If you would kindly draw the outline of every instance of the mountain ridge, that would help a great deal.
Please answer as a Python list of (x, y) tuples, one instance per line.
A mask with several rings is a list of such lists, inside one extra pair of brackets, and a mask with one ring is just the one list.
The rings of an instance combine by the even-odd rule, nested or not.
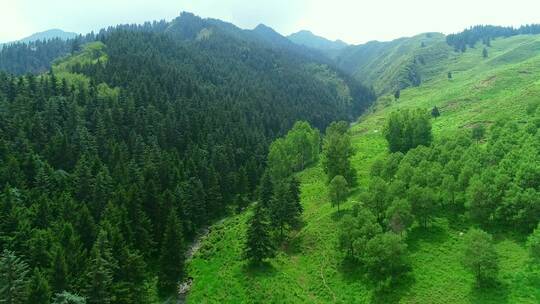
[(44, 31), (34, 33), (30, 35), (23, 38), (17, 40), (0, 43), (0, 45), (5, 45), (19, 42), (24, 43), (33, 42), (39, 40), (47, 40), (51, 39), (58, 38), (65, 40), (71, 39), (76, 37), (79, 35), (78, 33), (65, 31), (61, 29), (56, 28), (52, 28)]

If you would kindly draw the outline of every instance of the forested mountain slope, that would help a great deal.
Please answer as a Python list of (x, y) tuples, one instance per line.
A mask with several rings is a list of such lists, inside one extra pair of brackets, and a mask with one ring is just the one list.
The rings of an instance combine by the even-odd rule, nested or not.
[(453, 56), (452, 49), (445, 41), (445, 36), (439, 33), (427, 33), (408, 38), (402, 38), (387, 42), (381, 42), (375, 41), (360, 45), (348, 47), (341, 51), (335, 60), (340, 67), (368, 85), (372, 85), (377, 94), (381, 94), (412, 86), (417, 86), (428, 80), (434, 75), (441, 73), (447, 64), (449, 58)]
[[(392, 94), (381, 96), (372, 112), (363, 116), (349, 131), (354, 151), (351, 161), (359, 180), (339, 212), (331, 205), (324, 161), (320, 162), (296, 175), (301, 184), (302, 221), (278, 246), (275, 256), (259, 266), (252, 266), (244, 257), (246, 231), (251, 228), (252, 211), (232, 217), (212, 229), (187, 269), (194, 280), (188, 303), (255, 303), (264, 302), (287, 303), (539, 303), (539, 264), (534, 258), (534, 238), (529, 236), (540, 220), (540, 145), (540, 59), (538, 34), (492, 39), (485, 58), (481, 41), (464, 53), (451, 53), (443, 66), (420, 86), (403, 89), (398, 100)], [(388, 119), (398, 111), (417, 108), (425, 114), (432, 113), (433, 142), (427, 147), (420, 146), (403, 153), (390, 153), (385, 136)], [(489, 258), (486, 274), (494, 281), (484, 284), (482, 275), (470, 270), (467, 257)], [(387, 231), (363, 246), (361, 237), (376, 229)], [(353, 257), (346, 244), (348, 237), (353, 237)], [(476, 230), (468, 230), (475, 227), (493, 235), (493, 240)], [(374, 279), (369, 270), (374, 264), (376, 268)], [(391, 234), (398, 234), (397, 240), (392, 240)], [(540, 235), (540, 228), (536, 228), (536, 236)], [(438, 36), (439, 43), (447, 43)], [(354, 230), (357, 224), (364, 228)]]
[[(0, 72), (0, 196), (0, 264), (18, 258), (20, 267), (31, 271), (18, 271), (20, 296), (49, 298), (64, 291), (86, 297), (89, 303), (153, 303), (174, 293), (184, 275), (183, 262), (186, 246), (199, 229), (219, 218), (246, 207), (252, 199), (264, 167), (269, 144), (276, 137), (283, 134), (298, 120), (305, 120), (322, 129), (335, 120), (354, 118), (369, 106), (374, 98), (372, 92), (354, 80), (304, 52), (286, 39), (266, 29), (243, 31), (230, 24), (185, 14), (172, 21), (113, 27), (85, 37), (82, 45), (70, 45), (69, 55), (56, 60), (48, 74), (13, 76)], [(44, 53), (51, 44), (43, 44)], [(21, 72), (29, 72), (22, 64)]]
[(324, 53), (330, 57), (330, 58), (334, 58), (339, 52), (348, 46), (346, 43), (340, 40), (332, 41), (314, 34), (311, 31), (303, 30), (287, 36), (288, 39), (295, 43), (299, 45), (303, 45), (310, 48), (318, 50)]

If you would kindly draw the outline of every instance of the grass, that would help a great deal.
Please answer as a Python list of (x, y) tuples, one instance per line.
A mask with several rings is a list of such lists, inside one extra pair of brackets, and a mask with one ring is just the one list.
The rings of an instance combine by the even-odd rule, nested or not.
[[(202, 248), (188, 266), (189, 275), (194, 278), (194, 285), (188, 299), (188, 303), (540, 303), (540, 271), (529, 264), (523, 239), (507, 234), (495, 235), (496, 247), (500, 257), (499, 285), (486, 289), (476, 289), (473, 276), (460, 265), (463, 243), (461, 233), (468, 228), (467, 224), (457, 225), (444, 218), (438, 218), (428, 229), (414, 228), (408, 237), (409, 258), (413, 267), (408, 277), (389, 293), (378, 293), (372, 283), (364, 278), (362, 271), (343, 262), (343, 257), (337, 250), (337, 232), (340, 216), (328, 201), (324, 173), (318, 164), (298, 174), (302, 184), (303, 226), (297, 231), (292, 231), (289, 240), (274, 258), (263, 267), (253, 269), (241, 258), (246, 226), (250, 211), (231, 217), (213, 228)], [(528, 102), (540, 102), (540, 54), (538, 50), (540, 36), (518, 36), (493, 41), (487, 60), (481, 57), (482, 48), (469, 49), (465, 54), (454, 53), (437, 68), (442, 72), (421, 86), (404, 90), (398, 102), (389, 96), (381, 97), (371, 113), (365, 115), (352, 127), (353, 141), (356, 153), (351, 161), (358, 172), (359, 185), (344, 205), (342, 213), (346, 213), (368, 182), (371, 163), (378, 157), (386, 153), (386, 143), (381, 134), (384, 118), (389, 112), (404, 107), (421, 107), (427, 110), (438, 105), (442, 115), (433, 122), (435, 138), (466, 131), (474, 124), (489, 124), (502, 117), (522, 122), (526, 119), (525, 112)], [(453, 71), (453, 79), (447, 79), (447, 70)]]

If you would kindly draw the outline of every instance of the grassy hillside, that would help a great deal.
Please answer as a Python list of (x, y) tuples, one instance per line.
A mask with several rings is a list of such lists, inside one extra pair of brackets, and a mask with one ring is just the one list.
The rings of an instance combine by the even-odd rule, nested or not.
[(404, 88), (417, 85), (430, 79), (435, 75), (441, 72), (447, 65), (447, 61), (456, 56), (453, 52), (451, 47), (446, 44), (444, 35), (437, 33), (426, 33), (408, 38), (402, 38), (387, 42), (372, 41), (362, 45), (351, 46), (343, 50), (336, 59), (339, 66), (353, 75), (359, 80), (368, 85), (372, 85), (378, 93), (386, 93), (399, 88)]
[[(251, 269), (241, 256), (248, 212), (229, 218), (212, 229), (201, 249), (188, 266), (190, 276), (194, 278), (193, 288), (188, 298), (188, 303), (437, 303), (540, 303), (540, 273), (527, 265), (527, 252), (522, 238), (506, 234), (495, 235), (496, 247), (501, 259), (500, 284), (497, 288), (479, 290), (474, 288), (474, 277), (461, 265), (461, 255), (464, 242), (460, 234), (468, 229), (467, 221), (457, 225), (443, 218), (437, 219), (429, 229), (413, 228), (407, 240), (412, 268), (409, 278), (390, 294), (378, 293), (373, 283), (365, 280), (359, 270), (344, 264), (341, 254), (336, 250), (339, 216), (328, 201), (324, 174), (319, 164), (298, 174), (302, 184), (302, 202), (305, 209), (303, 216), (304, 227), (290, 235), (290, 240), (265, 269)], [(356, 151), (353, 162), (360, 178), (359, 186), (352, 194), (343, 209), (349, 209), (354, 201), (358, 201), (361, 189), (366, 187), (371, 163), (378, 157), (387, 153), (386, 143), (381, 134), (385, 114), (400, 107), (419, 107), (430, 109), (436, 105), (441, 111), (441, 116), (433, 121), (434, 139), (457, 132), (468, 132), (470, 127), (476, 124), (488, 125), (497, 119), (505, 117), (522, 123), (526, 118), (525, 112), (528, 104), (540, 102), (540, 36), (517, 36), (493, 41), (487, 59), (482, 58), (482, 48), (469, 49), (465, 54), (449, 52), (447, 58), (431, 70), (430, 78), (420, 86), (403, 90), (398, 102), (389, 96), (381, 97), (371, 113), (365, 115), (352, 127), (354, 144)], [(375, 78), (380, 88), (385, 87), (386, 80)], [(448, 80), (447, 71), (453, 71), (453, 78)]]

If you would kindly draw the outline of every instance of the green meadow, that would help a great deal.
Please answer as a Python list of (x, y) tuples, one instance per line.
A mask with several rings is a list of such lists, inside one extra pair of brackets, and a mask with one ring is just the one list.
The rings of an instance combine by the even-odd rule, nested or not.
[[(419, 86), (403, 90), (399, 99), (395, 101), (393, 94), (380, 97), (376, 104), (351, 127), (355, 152), (353, 163), (359, 175), (359, 186), (354, 189), (339, 214), (327, 199), (326, 177), (319, 163), (297, 174), (301, 184), (301, 196), (304, 209), (302, 226), (292, 231), (276, 256), (263, 267), (251, 268), (242, 256), (247, 220), (251, 214), (250, 210), (230, 217), (211, 228), (211, 232), (205, 237), (201, 248), (188, 265), (188, 275), (194, 278), (192, 289), (188, 297), (188, 303), (540, 303), (540, 270), (530, 265), (523, 237), (502, 232), (494, 235), (500, 259), (499, 285), (481, 290), (475, 288), (474, 278), (461, 264), (464, 243), (462, 235), (471, 225), (466, 218), (438, 218), (426, 229), (415, 225), (409, 233), (407, 242), (412, 270), (392, 291), (381, 292), (364, 275), (362, 269), (345, 263), (341, 252), (337, 250), (338, 228), (341, 217), (348, 212), (368, 183), (370, 167), (374, 160), (387, 153), (386, 142), (381, 133), (386, 114), (399, 108), (418, 107), (430, 110), (437, 105), (442, 115), (432, 121), (435, 140), (461, 132), (469, 132), (472, 127), (479, 124), (488, 126), (500, 119), (509, 119), (522, 123), (526, 122), (528, 105), (540, 102), (540, 35), (493, 39), (488, 58), (482, 58), (482, 46), (459, 53), (452, 52), (429, 70), (440, 71)], [(448, 72), (452, 72), (452, 78), (448, 79)]]

